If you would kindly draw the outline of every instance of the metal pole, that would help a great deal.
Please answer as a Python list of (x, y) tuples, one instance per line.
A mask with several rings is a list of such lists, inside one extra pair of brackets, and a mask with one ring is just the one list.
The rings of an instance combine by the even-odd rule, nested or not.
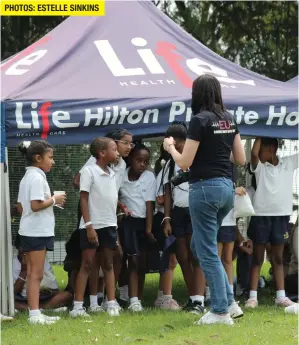
[(1, 261), (1, 314), (7, 315), (7, 290), (6, 267), (6, 253), (7, 255), (6, 246), (6, 216), (5, 201), (4, 170), (4, 164), (1, 163), (0, 172), (1, 195), (0, 197), (1, 199), (0, 208), (1, 206), (1, 222), (0, 235), (1, 235), (0, 239)]
[(14, 302), (13, 278), (12, 267), (13, 254), (12, 247), (11, 224), (11, 216), (10, 209), (11, 211), (10, 202), (9, 180), (8, 161), (8, 152), (7, 148), (5, 149), (6, 155), (6, 159), (7, 167), (6, 171), (4, 175), (5, 181), (4, 180), (5, 190), (6, 213), (6, 223), (7, 245), (7, 260), (6, 264), (7, 268), (7, 273), (8, 295), (8, 308), (10, 316), (14, 316), (15, 311)]

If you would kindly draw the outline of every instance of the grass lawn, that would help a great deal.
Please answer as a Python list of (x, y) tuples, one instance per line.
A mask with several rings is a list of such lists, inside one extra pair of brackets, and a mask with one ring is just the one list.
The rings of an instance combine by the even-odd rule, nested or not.
[[(215, 325), (211, 326), (194, 326), (193, 322), (199, 320), (198, 316), (193, 315), (182, 312), (170, 312), (154, 310), (150, 308), (156, 296), (158, 284), (158, 274), (147, 275), (144, 304), (148, 307), (144, 313), (132, 315), (129, 311), (123, 312), (119, 318), (110, 318), (106, 315), (92, 316), (91, 320), (87, 322), (81, 319), (72, 319), (65, 313), (57, 324), (49, 326), (29, 325), (27, 321), (27, 314), (17, 314), (16, 320), (8, 323), (2, 323), (2, 344), (9, 345), (35, 345), (39, 344), (64, 345), (75, 345), (88, 344), (111, 345), (142, 344), (155, 345), (207, 345), (211, 344), (226, 345), (275, 345), (298, 344), (298, 317), (294, 315), (285, 315), (284, 310), (274, 306), (274, 293), (264, 289), (260, 296), (260, 306), (257, 310), (245, 311), (245, 317), (236, 321), (234, 326)], [(185, 303), (187, 298), (186, 291), (180, 269), (176, 269), (173, 293), (180, 304)], [(62, 268), (57, 266), (55, 272), (60, 287), (64, 287), (66, 280), (66, 275)], [(268, 267), (264, 266), (264, 273)], [(242, 305), (245, 300), (240, 300)]]

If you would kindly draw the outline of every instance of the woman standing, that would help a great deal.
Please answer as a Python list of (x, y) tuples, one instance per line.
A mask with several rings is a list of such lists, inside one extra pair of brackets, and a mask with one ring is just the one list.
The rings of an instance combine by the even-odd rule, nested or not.
[(232, 115), (225, 110), (222, 99), (220, 82), (212, 75), (202, 75), (194, 81), (192, 89), (192, 111), (194, 115), (191, 120), (188, 131), (188, 137), (181, 155), (175, 148), (175, 142), (172, 137), (164, 139), (164, 149), (170, 153), (177, 164), (184, 170), (190, 168), (190, 180), (189, 205), (193, 231), (191, 243), (191, 248), (194, 254), (198, 259), (203, 270), (211, 293), (211, 310), (201, 318), (198, 324), (207, 324), (222, 323), (232, 325), (233, 321), (231, 317), (239, 306), (234, 300), (232, 290), (229, 284), (227, 276), (217, 252), (217, 234), (224, 218), (233, 207), (234, 197), (234, 191), (232, 176), (231, 162), (241, 165), (245, 165), (245, 153), (237, 126)]

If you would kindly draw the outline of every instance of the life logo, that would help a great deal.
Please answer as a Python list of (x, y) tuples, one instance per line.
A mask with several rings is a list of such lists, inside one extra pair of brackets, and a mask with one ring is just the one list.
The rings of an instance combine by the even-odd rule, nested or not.
[[(136, 50), (143, 65), (132, 67), (124, 66), (120, 56), (108, 40), (97, 40), (93, 42), (104, 62), (114, 77), (116, 77), (120, 85), (125, 87), (132, 86), (144, 86), (161, 84), (166, 85), (176, 84), (179, 81), (185, 88), (191, 88), (193, 80), (191, 76), (193, 71), (194, 77), (202, 75), (207, 73), (212, 74), (219, 80), (223, 87), (228, 87), (235, 88), (240, 84), (251, 86), (255, 86), (254, 80), (237, 80), (230, 77), (227, 71), (203, 60), (197, 57), (186, 59), (178, 53), (176, 45), (172, 43), (164, 41), (158, 41), (155, 46), (154, 50), (147, 48), (148, 42), (143, 37), (136, 37), (131, 39), (131, 43)], [(46, 36), (35, 43), (3, 64), (2, 63), (1, 68), (8, 66), (4, 74), (13, 76), (22, 75), (30, 71), (30, 66), (36, 63), (46, 55), (47, 49), (35, 49), (51, 40), (51, 36)], [(161, 63), (164, 62), (174, 74), (169, 77)], [(135, 80), (132, 78), (139, 77)], [(172, 79), (174, 75), (176, 79)]]
[[(251, 86), (255, 86), (254, 80), (236, 80), (229, 77), (227, 71), (218, 67), (199, 58), (193, 58), (185, 60), (178, 52), (175, 44), (169, 42), (161, 41), (157, 42), (153, 53), (151, 48), (146, 48), (148, 43), (143, 37), (136, 37), (131, 40), (131, 44), (137, 48), (137, 52), (144, 65), (143, 67), (125, 67), (122, 62), (119, 56), (108, 40), (98, 40), (94, 42), (101, 56), (113, 75), (118, 78), (122, 78), (119, 82), (121, 86), (138, 86), (164, 84), (176, 84), (176, 82), (170, 78), (162, 79), (157, 76), (165, 76), (166, 72), (156, 57), (160, 56), (174, 74), (176, 78), (184, 87), (188, 88), (192, 87), (193, 80), (190, 76), (190, 71), (199, 76), (208, 73), (212, 74), (219, 80), (223, 87), (229, 87), (236, 88), (236, 84), (243, 84)], [(133, 80), (131, 79), (124, 80), (123, 78), (134, 77), (148, 77), (150, 73), (151, 79)], [(152, 79), (155, 75), (160, 79)]]

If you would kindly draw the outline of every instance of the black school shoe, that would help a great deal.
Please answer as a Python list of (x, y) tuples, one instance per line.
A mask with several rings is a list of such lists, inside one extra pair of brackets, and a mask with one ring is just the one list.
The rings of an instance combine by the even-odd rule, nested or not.
[(129, 302), (119, 298), (117, 298), (117, 301), (118, 303), (122, 309), (127, 309), (129, 306)]
[(193, 301), (190, 298), (187, 303), (183, 308), (184, 311), (189, 312), (193, 314), (200, 315), (204, 313), (204, 307), (202, 306), (202, 302), (198, 301), (191, 302)]

